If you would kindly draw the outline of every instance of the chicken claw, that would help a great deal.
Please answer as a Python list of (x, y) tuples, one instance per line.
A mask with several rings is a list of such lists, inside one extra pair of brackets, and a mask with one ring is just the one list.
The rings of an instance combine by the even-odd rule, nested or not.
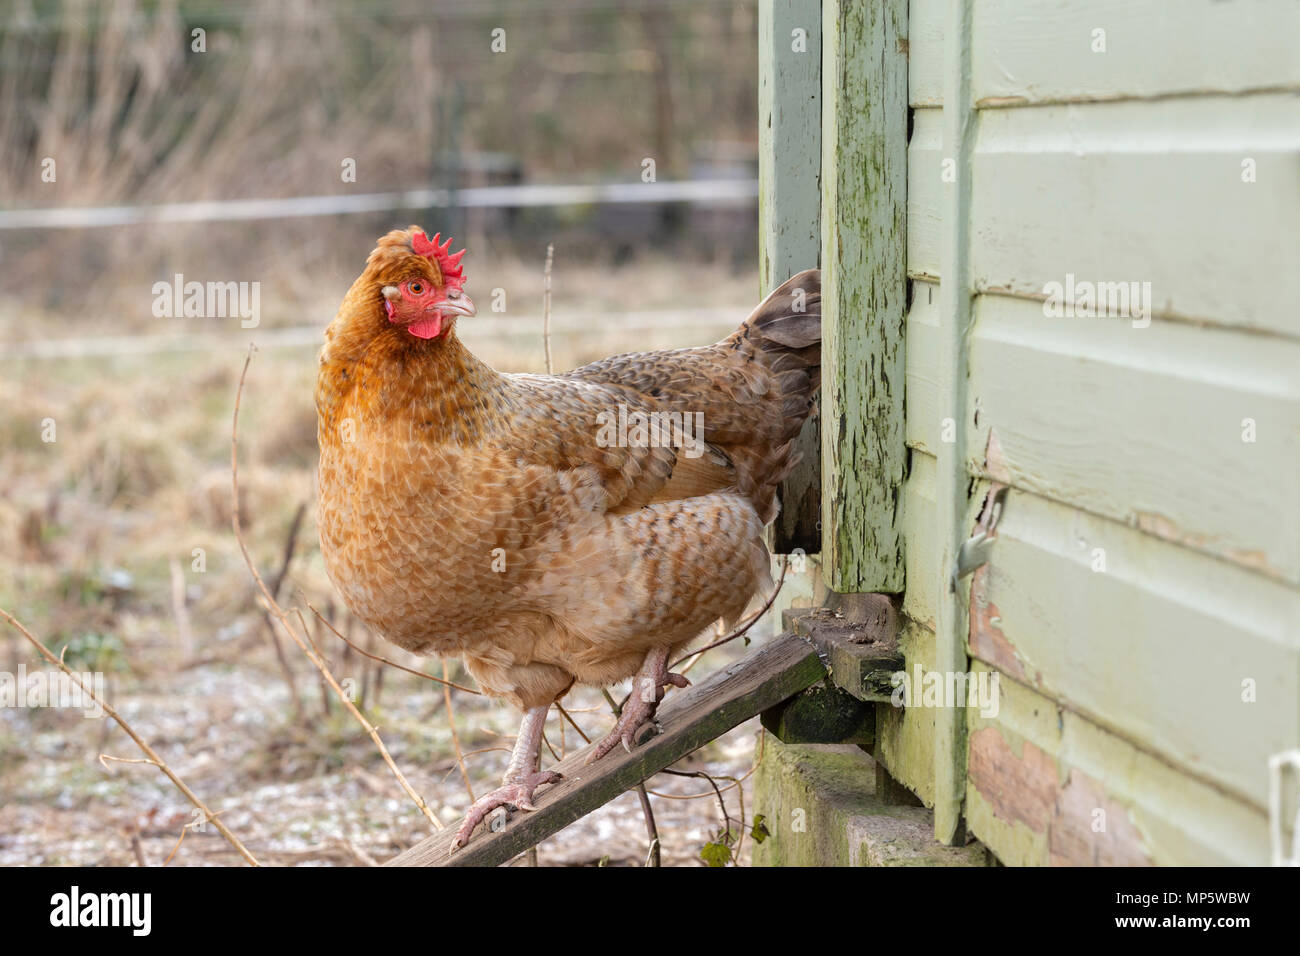
[(556, 783), (564, 778), (556, 771), (539, 771), (540, 746), (549, 705), (530, 708), (525, 712), (502, 786), (475, 801), (469, 809), (450, 850), (455, 851), (467, 843), (475, 827), (495, 809), (504, 806), (511, 806), (523, 811), (534, 811), (533, 794), (537, 786)]
[(525, 774), (516, 780), (506, 782), (500, 787), (475, 801), (458, 831), (452, 846), (453, 851), (466, 845), (474, 829), (496, 808), (506, 806), (529, 812), (537, 810), (532, 801), (534, 791), (539, 785), (555, 783), (563, 779), (562, 775), (553, 771), (534, 772)]
[(641, 669), (634, 681), (633, 690), (611, 732), (596, 745), (585, 763), (590, 764), (604, 756), (621, 743), (626, 751), (631, 752), (638, 730), (653, 720), (659, 703), (663, 698), (667, 685), (682, 688), (690, 686), (690, 681), (682, 675), (667, 671), (668, 648), (660, 648), (650, 651)]

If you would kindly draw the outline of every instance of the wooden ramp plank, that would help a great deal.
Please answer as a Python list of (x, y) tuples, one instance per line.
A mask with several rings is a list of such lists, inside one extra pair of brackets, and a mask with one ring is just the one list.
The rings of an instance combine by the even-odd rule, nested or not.
[(668, 694), (657, 717), (663, 732), (628, 753), (619, 748), (591, 766), (584, 765), (590, 746), (576, 752), (554, 767), (566, 778), (556, 785), (541, 788), (534, 801), (538, 809), (529, 813), (512, 812), (509, 822), (499, 831), (491, 832), (481, 825), (465, 848), (449, 853), (457, 826), (452, 826), (410, 848), (385, 864), (393, 866), (496, 866), (506, 862), (731, 729), (819, 681), (827, 674), (813, 646), (802, 638), (787, 632), (690, 688)]

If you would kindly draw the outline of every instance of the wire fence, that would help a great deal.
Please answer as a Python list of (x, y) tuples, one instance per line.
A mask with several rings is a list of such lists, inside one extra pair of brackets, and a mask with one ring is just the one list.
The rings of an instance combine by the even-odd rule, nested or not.
[[(50, 339), (0, 344), (0, 361), (102, 358), (192, 352), (246, 351), (249, 340), (254, 337), (259, 349), (319, 347), (323, 341), (323, 325), (260, 329), (239, 334), (197, 334), (187, 331), (151, 335), (143, 334)], [(670, 329), (724, 331), (737, 323), (738, 309), (732, 306), (654, 310), (582, 312), (552, 318), (551, 333), (556, 337), (589, 335), (594, 328), (615, 328), (626, 334)], [(514, 340), (523, 335), (539, 335), (543, 321), (540, 313), (517, 316), (479, 316), (463, 333), (467, 341)]]

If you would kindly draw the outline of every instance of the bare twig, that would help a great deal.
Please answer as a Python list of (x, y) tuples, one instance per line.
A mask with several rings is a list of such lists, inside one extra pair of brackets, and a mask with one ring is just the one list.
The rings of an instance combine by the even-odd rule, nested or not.
[(655, 819), (647, 791), (642, 782), (636, 788), (646, 825), (649, 848), (645, 867), (661, 867), (661, 859), (660, 840)]
[[(277, 661), (289, 690), (295, 718), (301, 721), (303, 714), (302, 702), (296, 683), (296, 679), (282, 644), (273, 624), (269, 610), (263, 610), (264, 625), (276, 656)], [(290, 567), (296, 546), (296, 542), (306, 509), (306, 502), (300, 504), (290, 525), (280, 567), (272, 582), (271, 591), (273, 598), (278, 600), (283, 583)]]
[(622, 703), (617, 702), (607, 688), (601, 686), (600, 690), (602, 695), (608, 704), (616, 720), (620, 717), (623, 707), (629, 698), (625, 698)]
[[(512, 747), (485, 747), (463, 752), (463, 756), (466, 758), (485, 753), (493, 752), (512, 753)], [(440, 782), (445, 783), (448, 778), (454, 773), (458, 772), (460, 768), (459, 765), (453, 765), (443, 776)]]
[(55, 656), (47, 647), (8, 612), (0, 607), (0, 615), (38, 650), (45, 659), (63, 671), (68, 678), (103, 709), (105, 713), (115, 721), (148, 758), (147, 762), (154, 764), (206, 818), (214, 824), (219, 832), (249, 864), (256, 866), (260, 865), (235, 834), (228, 829), (196, 794), (181, 779), (146, 741), (117, 713), (115, 709), (91, 690), (60, 658)]
[[(463, 752), (466, 758), (485, 753), (494, 752), (511, 753), (513, 748), (508, 746), (496, 746), (492, 747), (485, 747)], [(454, 767), (448, 771), (448, 776), (458, 768)]]
[(560, 745), (560, 760), (562, 761), (567, 754), (567, 737), (565, 729), (565, 721), (562, 715), (559, 721)]
[(543, 320), (543, 334), (546, 369), (547, 374), (553, 374), (553, 364), (551, 346), (550, 317), (551, 311), (551, 282), (553, 258), (553, 244), (548, 244), (545, 266), (544, 277)]
[[(720, 805), (725, 824), (730, 828), (730, 817), (722, 795), (723, 791), (718, 786), (713, 776), (703, 771), (685, 771), (666, 768), (661, 772), (671, 775), (707, 779)], [(736, 782), (734, 778), (723, 778), (732, 780), (734, 786)]]
[[(711, 786), (718, 801), (723, 818), (724, 834), (726, 838), (730, 838), (732, 833), (732, 822), (723, 795), (723, 791), (718, 786), (713, 776), (703, 771), (681, 771), (670, 769), (666, 769), (662, 772), (677, 776), (694, 777), (706, 779)], [(733, 847), (731, 853), (733, 862), (738, 862), (738, 854)], [(739, 782), (734, 778), (722, 777), (731, 780), (738, 786)], [(740, 827), (743, 831), (743, 816)]]
[(743, 787), (739, 785), (740, 782), (734, 778), (726, 778), (733, 780), (736, 784), (740, 823), (739, 834), (733, 853), (733, 858), (739, 866), (746, 831), (744, 793)]
[(765, 731), (760, 729), (757, 740), (754, 760), (749, 770), (739, 778), (724, 776), (719, 779), (732, 781), (728, 785), (719, 788), (713, 778), (708, 778), (713, 792), (684, 795), (662, 793), (651, 789), (649, 793), (664, 799), (686, 801), (716, 796), (720, 799), (725, 794), (733, 789), (737, 790), (737, 797), (739, 805), (740, 821), (739, 835), (732, 853), (733, 861), (739, 864), (746, 832), (743, 783), (756, 773), (763, 756), (765, 741)]
[(563, 758), (560, 753), (551, 743), (548, 736), (543, 731), (543, 742), (553, 758), (556, 762), (560, 762)]
[(475, 797), (464, 758), (457, 729), (451, 693), (451, 684), (447, 662), (445, 657), (442, 661), (444, 702), (447, 710), (449, 727), (459, 769), (471, 803), (475, 802)]
[(186, 584), (179, 562), (173, 557), (168, 560), (171, 583), (171, 603), (182, 653), (187, 659), (193, 656), (194, 650), (193, 638), (186, 600)]
[(159, 766), (158, 761), (151, 759), (127, 758), (120, 758), (102, 753), (98, 755), (98, 760), (105, 769), (112, 770), (108, 765), (110, 761), (119, 763), (132, 764), (147, 764), (155, 766)]
[(294, 676), (282, 643), (274, 626), (270, 613), (263, 610), (263, 624), (276, 656), (277, 661), (289, 690), (295, 718), (301, 720), (303, 713), (303, 707)]
[(237, 431), (240, 403), (247, 373), (255, 347), (251, 346), (239, 380), (232, 422), (231, 442), (232, 486), (232, 526), (236, 540), (247, 565), (268, 606), (284, 630), (316, 667), (345, 707), (361, 725), (373, 741), (385, 762), (404, 790), (437, 831), (445, 827), (433, 813), (424, 798), (417, 793), (393, 760), (376, 729), (352, 701), (334, 677), (319, 654), (309, 646), (308, 641), (297, 633), (287, 615), (274, 598), (252, 560), (241, 530), (239, 509)]
[(425, 679), (457, 689), (475, 695), (482, 695), (481, 691), (464, 685), (449, 681), (413, 668), (408, 667), (385, 657), (368, 652), (345, 636), (326, 619), (322, 616), (320, 611), (308, 602), (308, 607), (316, 617), (322, 621), (336, 636), (354, 650), (368, 658)]
[[(708, 798), (716, 795), (711, 791), (706, 791), (694, 794), (671, 794), (651, 789), (648, 792), (657, 797), (669, 800), (685, 801)], [(724, 794), (747, 781), (756, 771), (756, 766), (752, 768), (739, 778), (725, 778), (735, 781), (720, 788)]]
[(330, 843), (344, 850), (352, 856), (360, 865), (368, 867), (377, 867), (381, 865), (368, 852), (345, 837), (334, 838)]
[[(646, 866), (660, 866), (661, 861), (659, 836), (647, 789), (643, 781), (635, 786), (642, 809), (650, 844)], [(621, 716), (622, 710), (630, 696), (621, 703), (616, 702), (612, 695), (606, 688), (602, 687), (601, 692), (614, 714), (616, 720)]]
[(180, 834), (176, 843), (162, 864), (164, 867), (168, 866), (180, 847), (189, 828), (190, 824), (186, 824), (181, 827)]
[(586, 743), (591, 744), (591, 739), (574, 720), (568, 711), (556, 700), (555, 705), (562, 717), (570, 724), (583, 740)]
[(299, 534), (307, 508), (307, 502), (301, 502), (298, 507), (291, 522), (286, 541), (280, 566), (270, 585), (270, 590), (273, 597), (278, 600), (293, 559)]
[[(374, 661), (367, 656), (363, 668), (363, 688), (362, 699), (368, 704), (374, 699), (373, 694), (377, 674), (383, 672), (383, 668), (374, 666)], [(376, 644), (376, 635), (371, 631), (367, 630), (366, 635), (368, 653), (373, 654), (373, 649)], [(355, 619), (350, 616), (348, 620), (350, 625)], [(347, 634), (351, 634), (350, 626)]]
[(693, 666), (704, 653), (730, 642), (742, 636), (749, 630), (762, 618), (773, 605), (783, 586), (789, 562), (782, 562), (782, 569), (777, 583), (771, 595), (767, 598), (762, 607), (747, 619), (739, 624), (730, 634), (697, 650), (689, 652), (671, 664), (669, 668), (675, 668), (687, 660), (691, 661), (687, 669)]
[(138, 866), (145, 868), (149, 866), (138, 831), (132, 831), (129, 837), (130, 846)]
[(378, 667), (374, 669), (374, 678), (372, 686), (372, 697), (367, 699), (372, 701), (372, 708), (379, 708), (384, 684), (384, 679), (387, 672), (386, 668)]
[[(329, 665), (329, 660), (320, 649), (320, 643), (317, 639), (320, 630), (319, 621), (314, 629), (309, 627), (299, 608), (294, 607), (293, 611), (298, 620), (303, 632), (317, 656), (323, 661), (327, 669)], [(324, 718), (328, 720), (332, 715), (331, 699), (328, 685), (321, 676), (317, 682), (321, 698), (322, 712)]]

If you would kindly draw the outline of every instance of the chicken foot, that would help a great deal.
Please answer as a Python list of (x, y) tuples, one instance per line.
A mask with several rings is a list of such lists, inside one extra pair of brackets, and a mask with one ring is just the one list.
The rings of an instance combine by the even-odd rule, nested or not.
[(685, 687), (690, 686), (690, 681), (682, 675), (668, 672), (669, 647), (651, 649), (634, 681), (632, 693), (624, 705), (612, 731), (598, 743), (587, 760), (588, 765), (599, 759), (612, 750), (621, 742), (625, 750), (631, 751), (638, 730), (653, 719), (667, 686)]
[(469, 809), (452, 845), (453, 851), (465, 845), (476, 826), (498, 807), (507, 806), (531, 812), (536, 809), (532, 802), (534, 790), (542, 784), (551, 784), (563, 779), (561, 774), (553, 771), (539, 771), (540, 749), (549, 704), (529, 709), (525, 712), (502, 786), (475, 801)]

